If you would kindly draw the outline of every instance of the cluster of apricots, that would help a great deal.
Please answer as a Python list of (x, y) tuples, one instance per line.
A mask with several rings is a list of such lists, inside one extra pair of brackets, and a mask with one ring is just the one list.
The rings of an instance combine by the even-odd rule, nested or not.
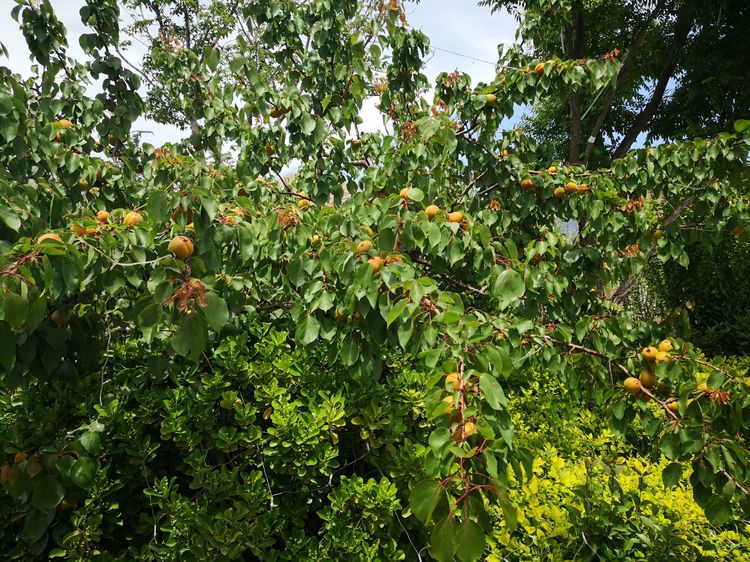
[(453, 433), (453, 438), (456, 443), (461, 443), (477, 433), (476, 418), (472, 416), (468, 417), (463, 416), (466, 408), (466, 396), (476, 391), (473, 382), (469, 377), (464, 377), (460, 372), (451, 372), (445, 376), (444, 382), (446, 391), (450, 393), (442, 399), (445, 405), (442, 409), (442, 414), (451, 416), (451, 420), (454, 424)]
[[(462, 223), (465, 217), (463, 212), (459, 210), (455, 211), (447, 211), (446, 216), (449, 223)], [(434, 204), (430, 204), (425, 208), (425, 212), (429, 219), (435, 218), (441, 211), (440, 207)], [(411, 200), (409, 189), (405, 187), (400, 190), (399, 195), (405, 204), (408, 204)]]
[[(590, 192), (590, 186), (586, 183), (577, 183), (569, 180), (564, 186), (558, 186), (554, 188), (553, 193), (555, 198), (561, 199), (567, 195)], [(521, 179), (521, 188), (526, 191), (531, 191), (536, 189), (536, 185), (532, 178), (528, 178)], [(557, 174), (557, 166), (550, 166), (547, 171), (552, 174)]]
[[(385, 257), (378, 255), (373, 255), (367, 260), (374, 274), (380, 273), (384, 266), (394, 263), (399, 263), (403, 262), (402, 256), (395, 254), (390, 254)], [(358, 255), (367, 255), (371, 253), (374, 247), (373, 243), (370, 239), (366, 239), (359, 242), (355, 245), (355, 253)], [(313, 238), (317, 237), (317, 240), (310, 239), (314, 245), (320, 244), (320, 237), (316, 234)], [(374, 234), (370, 227), (365, 227), (365, 229), (372, 237)]]
[[(646, 364), (646, 368), (640, 373), (639, 377), (627, 377), (623, 384), (626, 391), (635, 396), (642, 396), (642, 390), (646, 389), (650, 390), (657, 385), (656, 368), (657, 363), (673, 361), (673, 357), (670, 353), (674, 348), (672, 341), (666, 338), (656, 346), (648, 346), (642, 350), (641, 354)], [(674, 414), (678, 413), (678, 403), (676, 399), (672, 399), (667, 402), (667, 406)], [(665, 386), (662, 390), (669, 390)]]

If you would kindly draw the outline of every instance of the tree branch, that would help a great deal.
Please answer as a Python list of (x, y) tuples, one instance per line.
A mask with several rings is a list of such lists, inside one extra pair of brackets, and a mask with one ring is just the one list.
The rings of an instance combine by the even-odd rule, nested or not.
[(636, 117), (613, 154), (613, 160), (624, 156), (655, 113), (663, 98), (667, 86), (676, 66), (680, 52), (685, 44), (694, 20), (695, 6), (693, 1), (688, 0), (681, 7), (678, 12), (673, 41), (670, 51), (665, 61), (651, 97), (646, 105)]
[(617, 89), (621, 87), (635, 59), (635, 56), (643, 42), (650, 26), (653, 21), (665, 7), (665, 0), (659, 0), (653, 11), (649, 15), (638, 34), (632, 43), (623, 61), (618, 74), (614, 88), (611, 89), (595, 122), (589, 135), (586, 146), (583, 161), (587, 164), (593, 149), (595, 145), (595, 141), (604, 123), (612, 106)]

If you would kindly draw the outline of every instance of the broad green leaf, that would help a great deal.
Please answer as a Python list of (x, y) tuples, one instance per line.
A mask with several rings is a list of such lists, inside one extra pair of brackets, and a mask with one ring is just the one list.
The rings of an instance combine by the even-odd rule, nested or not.
[(486, 538), (483, 530), (476, 522), (469, 520), (459, 522), (457, 529), (458, 541), (458, 546), (456, 554), (461, 562), (472, 562), (481, 558), (484, 551)]
[(43, 510), (47, 510), (54, 509), (62, 500), (65, 494), (64, 489), (58, 478), (52, 475), (47, 475), (33, 479), (32, 505), (38, 509)]
[(80, 438), (81, 444), (87, 452), (93, 455), (98, 455), (101, 450), (101, 438), (99, 432), (91, 431), (90, 430), (83, 433)]
[(492, 286), (492, 294), (498, 299), (500, 308), (507, 308), (510, 304), (519, 299), (525, 294), (525, 286), (523, 278), (520, 273), (513, 269), (505, 269), (496, 278)]
[(209, 325), (216, 333), (220, 332), (227, 322), (229, 317), (228, 307), (226, 301), (217, 294), (212, 292), (206, 293), (206, 308), (203, 310)]
[(484, 395), (489, 405), (495, 410), (499, 410), (507, 407), (507, 400), (501, 387), (497, 380), (492, 375), (484, 373), (480, 377), (480, 388)]
[(433, 512), (441, 499), (446, 495), (445, 491), (438, 481), (434, 480), (424, 480), (413, 487), (410, 496), (410, 507), (415, 516), (423, 523), (428, 523), (431, 519)]
[(456, 527), (453, 517), (449, 516), (437, 522), (430, 535), (430, 553), (433, 558), (439, 562), (452, 562), (458, 546), (458, 539)]
[(95, 461), (91, 457), (82, 456), (75, 461), (71, 473), (73, 483), (82, 488), (87, 489), (93, 484), (97, 469)]
[(318, 338), (320, 330), (320, 322), (312, 315), (306, 314), (297, 326), (295, 337), (302, 345), (308, 345), (314, 342)]
[(667, 467), (663, 469), (662, 474), (663, 485), (668, 488), (676, 485), (679, 483), (682, 473), (682, 466), (678, 463), (670, 463)]

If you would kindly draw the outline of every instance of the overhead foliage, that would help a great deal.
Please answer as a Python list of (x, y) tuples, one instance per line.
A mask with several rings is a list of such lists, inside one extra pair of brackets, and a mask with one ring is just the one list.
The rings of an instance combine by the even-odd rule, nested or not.
[[(191, 96), (174, 95), (199, 125), (185, 142), (155, 148), (131, 136), (132, 123), (143, 111), (138, 78), (111, 50), (118, 37), (118, 3), (88, 0), (80, 15), (91, 31), (78, 40), (92, 61), (82, 65), (65, 57), (66, 35), (48, 2), (20, 1), (14, 9), (39, 71), (26, 80), (0, 68), (0, 162), (0, 359), (6, 388), (88, 381), (95, 414), (79, 429), (36, 443), (33, 459), (10, 456), (3, 469), (4, 486), (26, 516), (32, 553), (48, 554), (66, 539), (46, 530), (66, 514), (62, 502), (83, 501), (113, 452), (107, 429), (116, 415), (112, 346), (125, 342), (159, 351), (156, 356), (135, 353), (128, 360), (144, 379), (168, 375), (174, 382), (212, 373), (228, 338), (265, 322), (289, 333), (292, 348), (320, 354), (364, 389), (392, 376), (389, 363), (412, 362), (428, 373), (422, 397), (428, 435), (414, 452), (425, 477), (400, 499), (386, 481), (341, 480), (329, 510), (362, 493), (368, 510), (407, 511), (431, 532), (430, 553), (435, 560), (478, 560), (491, 530), (490, 506), (499, 506), (510, 529), (518, 518), (508, 487), (533, 477), (534, 451), (518, 445), (504, 385), (510, 374), (540, 370), (560, 378), (571, 394), (606, 407), (613, 428), (624, 433), (637, 417), (650, 444), (670, 461), (664, 482), (676, 482), (685, 463), (691, 463), (693, 495), (712, 523), (725, 524), (736, 510), (750, 510), (749, 389), (733, 368), (703, 362), (691, 343), (668, 335), (657, 322), (642, 323), (622, 305), (649, 259), (688, 266), (687, 244), (713, 245), (726, 236), (747, 237), (749, 121), (719, 135), (633, 151), (600, 170), (549, 159), (551, 152), (520, 130), (498, 131), (515, 106), (575, 91), (594, 93), (615, 80), (622, 66), (617, 56), (587, 59), (552, 56), (545, 63), (516, 49), (501, 54), (494, 81), (475, 85), (461, 72), (439, 75), (432, 103), (424, 98), (428, 83), (421, 70), (428, 38), (406, 25), (399, 2), (389, 2), (364, 26), (358, 2), (351, 0), (261, 0), (244, 2), (240, 15), (284, 73), (283, 79), (267, 80), (239, 35), (235, 52), (210, 44), (200, 52), (176, 45), (173, 64), (192, 85)], [(279, 395), (261, 432), (273, 437), (287, 414), (289, 435), (270, 441), (304, 458), (308, 439), (335, 441), (342, 408), (336, 395), (325, 394), (328, 411), (297, 425)], [(362, 104), (374, 92), (388, 121), (385, 133), (355, 135)], [(229, 382), (219, 404), (248, 421), (267, 415), (243, 400)], [(218, 428), (214, 438), (228, 454), (250, 454), (256, 439)], [(236, 471), (227, 455), (203, 460), (197, 442), (192, 457), (167, 461)], [(167, 479), (145, 492), (155, 504), (186, 491)], [(252, 502), (274, 502), (274, 495), (260, 478), (264, 465), (252, 483)], [(161, 439), (186, 439), (182, 419), (160, 427)], [(162, 406), (175, 409), (185, 387), (162, 391)], [(159, 541), (199, 540), (194, 528), (176, 526), (180, 535)], [(334, 478), (338, 465), (314, 460), (323, 477)], [(278, 560), (273, 545), (258, 543), (255, 555)], [(102, 93), (89, 98), (84, 85), (103, 77)], [(292, 162), (299, 162), (293, 183), (280, 177)], [(575, 238), (561, 231), (560, 222), (577, 221)], [(712, 370), (709, 380), (697, 386), (697, 369)], [(293, 434), (318, 422), (320, 434)], [(218, 157), (227, 145), (237, 146), (235, 156)], [(10, 445), (24, 453), (26, 441)]]

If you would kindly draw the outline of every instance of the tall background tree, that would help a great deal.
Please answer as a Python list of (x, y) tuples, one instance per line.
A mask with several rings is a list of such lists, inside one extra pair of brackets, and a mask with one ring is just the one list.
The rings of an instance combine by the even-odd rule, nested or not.
[(688, 0), (611, 1), (483, 0), (479, 3), (495, 10), (506, 9), (516, 15), (520, 24), (518, 35), (531, 53), (542, 59), (559, 54), (568, 59), (616, 56), (623, 61), (619, 73), (611, 82), (594, 91), (572, 91), (564, 97), (547, 97), (544, 102), (535, 104), (526, 121), (537, 139), (554, 142), (557, 158), (598, 166), (625, 155), (639, 138), (649, 143), (711, 135), (724, 130), (736, 120), (750, 116), (750, 76), (742, 71), (744, 54), (750, 47), (750, 39), (744, 31), (750, 23), (750, 5), (742, 0), (707, 2)]

